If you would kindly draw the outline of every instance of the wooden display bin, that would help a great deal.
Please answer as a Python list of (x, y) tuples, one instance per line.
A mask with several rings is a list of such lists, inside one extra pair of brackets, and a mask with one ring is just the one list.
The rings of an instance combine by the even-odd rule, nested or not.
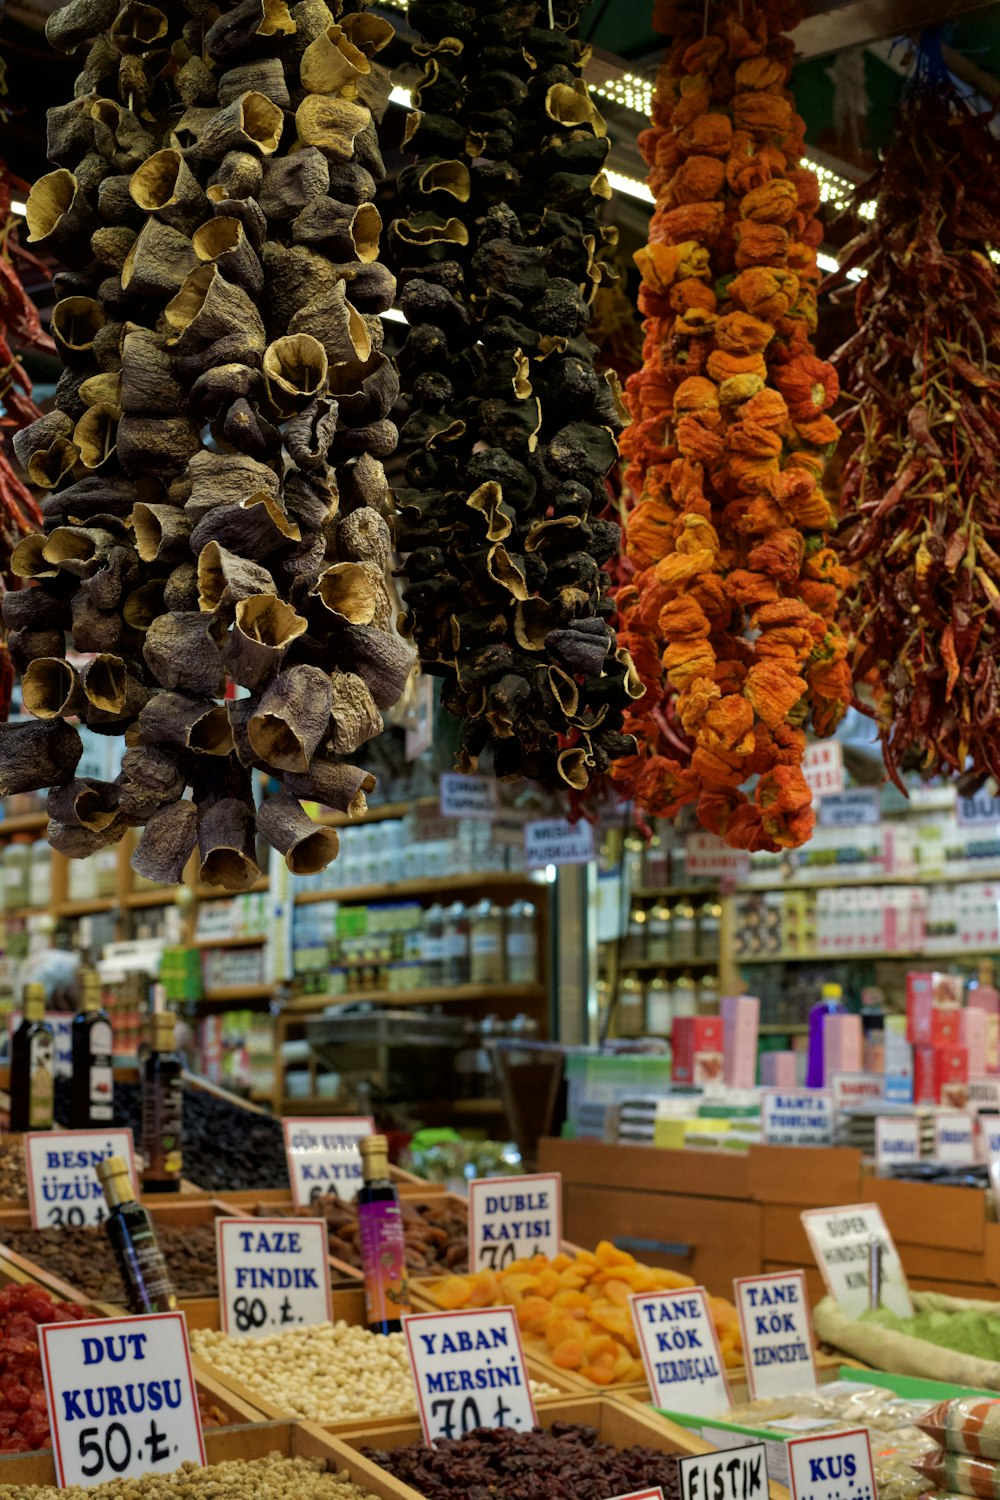
[[(199, 1381), (203, 1375), (232, 1393), (235, 1398), (267, 1419), (288, 1421), (291, 1414), (253, 1388), (217, 1366), (204, 1356), (194, 1355), (193, 1362)], [(541, 1411), (556, 1401), (581, 1393), (582, 1383), (570, 1374), (555, 1367), (544, 1368), (529, 1355), (526, 1360), (529, 1377), (553, 1386), (560, 1392), (559, 1396), (536, 1397), (536, 1403)], [(364, 1326), (366, 1319), (364, 1291), (360, 1287), (333, 1292), (334, 1321), (341, 1320), (356, 1326)], [(221, 1327), (218, 1299), (198, 1299), (184, 1305), (190, 1330)], [(365, 1431), (372, 1433), (409, 1419), (404, 1415), (392, 1415), (387, 1417), (374, 1417), (365, 1421)], [(351, 1418), (342, 1422), (316, 1423), (326, 1431), (335, 1432), (344, 1429), (357, 1430), (361, 1419)]]
[[(713, 1451), (707, 1442), (692, 1450), (690, 1443), (700, 1441), (670, 1421), (640, 1407), (638, 1403), (628, 1403), (604, 1396), (579, 1396), (538, 1406), (539, 1425), (548, 1429), (556, 1420), (584, 1424), (596, 1429), (601, 1440), (621, 1449), (640, 1444), (666, 1454), (684, 1456), (692, 1451), (705, 1452)], [(424, 1500), (419, 1491), (390, 1476), (376, 1464), (362, 1455), (366, 1447), (393, 1448), (418, 1444), (423, 1440), (419, 1423), (415, 1420), (383, 1425), (372, 1442), (372, 1429), (354, 1429), (338, 1433), (332, 1441), (335, 1449), (360, 1465), (351, 1472), (357, 1483), (381, 1495), (387, 1493), (377, 1488), (378, 1481), (390, 1480), (397, 1487), (389, 1493), (397, 1500)], [(787, 1492), (772, 1485), (773, 1500), (787, 1500)]]
[[(257, 1423), (226, 1428), (206, 1428), (204, 1436), (208, 1464), (263, 1458), (274, 1452), (289, 1456), (324, 1459), (333, 1472), (348, 1471), (352, 1481), (370, 1491), (380, 1500), (400, 1500), (401, 1495), (415, 1495), (383, 1473), (368, 1474), (372, 1466), (351, 1450), (341, 1448), (321, 1429), (311, 1424), (284, 1421)], [(56, 1485), (56, 1474), (51, 1450), (36, 1453), (0, 1455), (0, 1485)]]

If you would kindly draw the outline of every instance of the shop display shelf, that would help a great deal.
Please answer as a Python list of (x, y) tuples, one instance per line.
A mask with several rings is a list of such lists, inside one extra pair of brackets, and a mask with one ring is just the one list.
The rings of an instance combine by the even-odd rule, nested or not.
[(51, 910), (56, 917), (69, 918), (112, 911), (119, 903), (116, 897), (107, 896), (103, 897), (72, 898), (55, 902)]
[(240, 934), (228, 936), (222, 935), (217, 937), (203, 936), (197, 936), (192, 939), (190, 946), (202, 949), (219, 948), (236, 948), (261, 945), (267, 942), (269, 938), (269, 934), (265, 932), (248, 934)]
[(709, 882), (704, 884), (642, 885), (633, 888), (630, 893), (634, 900), (648, 900), (674, 897), (678, 898), (690, 896), (719, 897), (721, 893), (718, 884)]
[[(233, 892), (220, 887), (196, 884), (192, 887), (197, 900), (233, 900)], [(239, 894), (258, 894), (269, 890), (269, 876), (263, 876), (248, 890)]]
[[(283, 1013), (316, 1013), (334, 1006), (363, 1001), (396, 1005), (416, 1005), (481, 1002), (485, 1004), (502, 1001), (538, 1002), (546, 996), (547, 990), (540, 984), (503, 984), (471, 984), (403, 990), (368, 990), (348, 992), (335, 995), (307, 995), (296, 997), (283, 1007)], [(206, 992), (206, 999), (224, 995), (223, 990)]]
[[(638, 1403), (622, 1401), (612, 1396), (571, 1396), (565, 1400), (538, 1403), (539, 1424), (547, 1430), (555, 1421), (583, 1424), (594, 1428), (602, 1441), (620, 1448), (642, 1445), (666, 1454), (684, 1456), (693, 1452), (712, 1452), (712, 1445), (702, 1442), (699, 1447), (691, 1448), (698, 1440), (668, 1419), (642, 1409)], [(332, 1440), (337, 1451), (358, 1463), (356, 1482), (381, 1494), (376, 1488), (377, 1481), (391, 1476), (363, 1455), (363, 1449), (372, 1446), (372, 1429), (355, 1426), (352, 1430), (340, 1430)], [(377, 1434), (377, 1446), (387, 1449), (421, 1443), (422, 1437), (418, 1422), (414, 1419), (385, 1425)], [(402, 1482), (394, 1481), (397, 1487), (392, 1493), (396, 1500), (422, 1500), (420, 1493)], [(787, 1490), (771, 1485), (772, 1500), (787, 1500)]]
[(245, 985), (225, 986), (204, 990), (196, 1004), (225, 1004), (242, 1001), (271, 999), (277, 986), (272, 982), (260, 982)]
[(328, 826), (339, 827), (352, 826), (393, 819), (402, 819), (409, 813), (418, 810), (428, 811), (439, 806), (439, 797), (428, 795), (411, 799), (368, 805), (364, 814), (360, 817), (352, 817), (347, 813), (332, 811), (318, 813), (315, 820)]
[(774, 963), (834, 963), (884, 961), (889, 960), (951, 963), (987, 957), (996, 958), (996, 947), (965, 947), (947, 950), (927, 949), (854, 951), (850, 952), (777, 952), (768, 954), (734, 955), (733, 961), (738, 967)]
[(634, 958), (618, 957), (618, 967), (623, 971), (671, 969), (717, 969), (720, 962), (719, 958), (690, 958), (686, 959), (670, 958)]
[(24, 920), (36, 917), (49, 915), (50, 908), (37, 906), (24, 906), (5, 909), (0, 912), (0, 920)]
[(320, 890), (309, 890), (296, 895), (294, 899), (296, 905), (305, 905), (333, 901), (346, 905), (366, 902), (472, 891), (536, 889), (543, 882), (530, 872), (485, 870), (459, 873), (448, 876), (426, 877), (340, 888), (336, 886)]
[[(212, 1464), (229, 1461), (265, 1458), (272, 1453), (324, 1460), (333, 1471), (347, 1470), (353, 1482), (368, 1489), (380, 1500), (400, 1500), (403, 1495), (414, 1495), (383, 1474), (368, 1475), (369, 1466), (352, 1451), (338, 1448), (321, 1428), (306, 1423), (249, 1421), (244, 1425), (206, 1429), (204, 1434), (207, 1463)], [(43, 1452), (0, 1456), (0, 1484), (14, 1486), (43, 1485), (53, 1486), (57, 1483), (52, 1451)]]

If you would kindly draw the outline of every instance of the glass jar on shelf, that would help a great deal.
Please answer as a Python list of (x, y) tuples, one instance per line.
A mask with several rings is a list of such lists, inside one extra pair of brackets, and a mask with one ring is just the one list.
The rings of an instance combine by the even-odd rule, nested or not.
[(491, 985), (504, 983), (503, 913), (500, 907), (487, 897), (472, 906), (470, 917), (470, 982), (474, 984)]
[(636, 890), (643, 885), (644, 840), (637, 834), (631, 833), (624, 838), (622, 855), (623, 875), (629, 891)]
[(696, 980), (690, 972), (686, 971), (675, 980), (673, 992), (673, 1012), (674, 1018), (687, 1018), (696, 1016), (698, 1012), (698, 989)]
[(674, 990), (666, 973), (659, 971), (651, 978), (646, 988), (646, 1030), (650, 1035), (666, 1037), (670, 1036), (675, 1012), (674, 999)]
[(507, 910), (505, 932), (506, 980), (512, 984), (537, 984), (540, 978), (538, 965), (536, 907), (530, 902), (524, 900), (513, 902)]
[(694, 906), (686, 898), (675, 906), (672, 918), (672, 956), (674, 961), (680, 963), (691, 963), (697, 958), (697, 920)]
[(664, 901), (658, 901), (649, 909), (645, 926), (646, 936), (646, 958), (668, 963), (672, 957), (672, 943), (671, 939), (672, 915), (669, 905)]
[(657, 889), (664, 887), (669, 883), (669, 855), (665, 840), (659, 833), (655, 832), (645, 848), (643, 864), (643, 884), (646, 888)]
[(700, 976), (697, 986), (697, 1014), (704, 1016), (716, 1016), (719, 1012), (719, 1003), (720, 997), (718, 976), (710, 970)]
[(631, 906), (626, 933), (623, 945), (622, 956), (624, 960), (637, 960), (646, 957), (646, 932), (647, 914), (645, 909), (639, 902), (633, 902)]
[(644, 986), (640, 978), (634, 974), (625, 976), (620, 983), (616, 1032), (620, 1037), (636, 1037), (642, 1035), (645, 1028), (645, 993)]
[(722, 908), (720, 902), (708, 901), (702, 905), (697, 915), (697, 955), (699, 959), (711, 962), (717, 962), (720, 954), (720, 931)]
[(429, 988), (440, 987), (444, 977), (444, 910), (440, 903), (436, 902), (426, 909), (423, 924), (421, 954), (425, 985)]
[(462, 901), (456, 901), (446, 908), (444, 915), (442, 956), (443, 980), (446, 985), (453, 986), (463, 985), (469, 982), (470, 966), (470, 927), (468, 910)]

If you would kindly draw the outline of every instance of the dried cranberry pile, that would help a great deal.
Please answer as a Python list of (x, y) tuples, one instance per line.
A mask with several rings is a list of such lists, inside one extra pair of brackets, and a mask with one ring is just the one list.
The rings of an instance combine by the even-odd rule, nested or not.
[(554, 1422), (549, 1430), (519, 1433), (509, 1429), (480, 1428), (461, 1439), (439, 1439), (433, 1447), (419, 1445), (387, 1451), (366, 1449), (364, 1455), (431, 1500), (457, 1495), (477, 1500), (564, 1500), (570, 1493), (577, 1500), (596, 1500), (660, 1485), (666, 1500), (676, 1500), (680, 1493), (676, 1459), (642, 1445), (620, 1450), (600, 1440), (594, 1428), (566, 1422)]
[(50, 1442), (47, 1409), (36, 1329), (39, 1324), (78, 1320), (87, 1315), (82, 1306), (55, 1301), (41, 1286), (10, 1284), (0, 1288), (0, 1453), (24, 1452), (47, 1447)]

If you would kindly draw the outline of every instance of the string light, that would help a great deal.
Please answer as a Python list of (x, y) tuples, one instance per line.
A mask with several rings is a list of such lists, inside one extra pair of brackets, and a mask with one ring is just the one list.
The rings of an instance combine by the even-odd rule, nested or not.
[(624, 71), (621, 75), (606, 80), (602, 83), (589, 85), (591, 91), (622, 107), (639, 114), (647, 116), (651, 114), (653, 90), (653, 83), (648, 79)]

